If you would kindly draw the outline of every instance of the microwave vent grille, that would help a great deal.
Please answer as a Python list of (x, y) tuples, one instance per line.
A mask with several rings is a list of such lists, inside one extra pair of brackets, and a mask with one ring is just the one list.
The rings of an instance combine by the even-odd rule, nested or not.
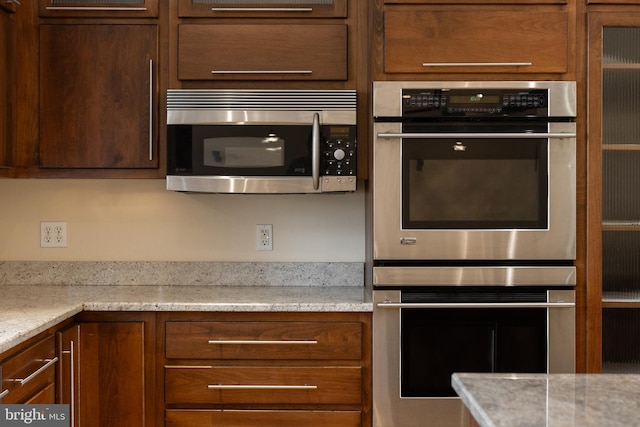
[(167, 91), (167, 109), (204, 109), (229, 110), (356, 110), (356, 90), (338, 90), (332, 91), (314, 90), (191, 90), (177, 89)]

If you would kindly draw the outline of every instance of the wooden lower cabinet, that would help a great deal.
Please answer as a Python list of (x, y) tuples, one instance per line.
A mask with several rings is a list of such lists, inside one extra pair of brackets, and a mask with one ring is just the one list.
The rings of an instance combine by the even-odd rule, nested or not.
[(358, 427), (371, 425), (370, 401), (371, 385), (370, 363), (371, 333), (371, 313), (172, 313), (165, 316), (163, 335), (164, 343), (164, 391), (165, 427), (220, 426), (230, 427), (275, 426), (279, 427), (296, 426)]
[(58, 333), (59, 357), (61, 361), (59, 372), (59, 403), (69, 403), (72, 415), (71, 427), (83, 426), (100, 427), (151, 427), (155, 425), (154, 412), (153, 326), (154, 314), (122, 314), (120, 318), (110, 313), (105, 319), (96, 318), (83, 320)]
[(40, 404), (55, 403), (55, 373), (58, 360), (55, 355), (55, 341), (52, 334), (47, 337), (28, 342), (27, 347), (10, 356), (0, 364), (0, 372), (2, 379), (2, 385), (0, 389), (0, 404), (15, 404), (36, 403)]

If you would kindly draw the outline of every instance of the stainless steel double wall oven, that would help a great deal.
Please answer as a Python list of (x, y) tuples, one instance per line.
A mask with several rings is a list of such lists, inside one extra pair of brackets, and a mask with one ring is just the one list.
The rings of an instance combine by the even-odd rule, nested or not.
[(373, 369), (374, 427), (411, 426), (457, 427), (469, 425), (470, 417), (449, 385), (452, 372), (575, 372), (575, 211), (576, 85), (572, 82), (375, 82), (373, 90), (374, 133), (372, 187), (374, 330)]

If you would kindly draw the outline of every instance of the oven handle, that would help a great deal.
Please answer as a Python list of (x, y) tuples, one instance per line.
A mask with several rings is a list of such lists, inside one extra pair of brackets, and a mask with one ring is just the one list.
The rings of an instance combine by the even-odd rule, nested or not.
[(404, 303), (383, 302), (377, 303), (377, 307), (384, 308), (410, 308), (415, 309), (422, 308), (437, 309), (441, 308), (445, 309), (450, 308), (574, 308), (576, 303), (570, 302), (559, 302), (529, 303)]
[(437, 138), (473, 138), (477, 139), (486, 138), (519, 138), (524, 139), (547, 138), (572, 138), (576, 137), (576, 133), (378, 133), (377, 138), (401, 138), (414, 139)]
[(318, 191), (319, 187), (319, 181), (320, 159), (320, 133), (319, 114), (315, 112), (313, 116), (312, 133), (312, 171), (313, 189)]

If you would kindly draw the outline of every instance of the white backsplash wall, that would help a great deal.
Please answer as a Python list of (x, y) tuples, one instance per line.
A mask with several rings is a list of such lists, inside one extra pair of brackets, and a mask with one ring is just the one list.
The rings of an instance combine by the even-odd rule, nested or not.
[[(362, 190), (349, 194), (281, 195), (231, 195), (174, 193), (165, 190), (165, 180), (111, 180), (39, 179), (0, 179), (0, 261), (250, 261), (273, 262), (365, 262), (364, 194)], [(67, 248), (40, 248), (40, 225), (41, 221), (67, 222)], [(273, 224), (273, 251), (256, 251), (256, 224)]]

